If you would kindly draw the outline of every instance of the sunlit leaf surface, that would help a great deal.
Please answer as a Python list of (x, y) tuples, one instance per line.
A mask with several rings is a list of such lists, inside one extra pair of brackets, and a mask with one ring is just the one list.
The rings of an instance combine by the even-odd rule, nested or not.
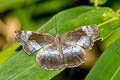
[(120, 80), (120, 61), (119, 63), (120, 59), (120, 39), (117, 40), (113, 43), (111, 44), (109, 48), (105, 50), (99, 59), (90, 72), (87, 76), (85, 80)]
[[(112, 9), (108, 8), (96, 8), (85, 6), (81, 6), (83, 7), (78, 7), (67, 10), (64, 11), (59, 13), (50, 19), (48, 22), (38, 29), (38, 31), (43, 32), (49, 33), (53, 35), (55, 35), (55, 31), (54, 26), (55, 22), (54, 21), (54, 17), (58, 18), (56, 20), (56, 21), (59, 32), (62, 36), (63, 33), (75, 28), (78, 27), (85, 25), (92, 24), (98, 24), (98, 25), (100, 28), (100, 38), (104, 38), (109, 35), (109, 32), (111, 32), (115, 30), (118, 26), (109, 30), (107, 26), (106, 25), (112, 20), (110, 19), (114, 19), (116, 16), (115, 12)], [(50, 79), (59, 73), (64, 70), (64, 68), (60, 70), (53, 71), (49, 71), (42, 68), (36, 63), (36, 54), (31, 56), (29, 56), (22, 50), (18, 52), (16, 52), (10, 57), (9, 57), (7, 61), (3, 63), (0, 67), (0, 80), (23, 80), (21, 79), (28, 80), (38, 80), (36, 79), (42, 80), (46, 80)], [(108, 29), (108, 32), (104, 31), (105, 30), (104, 28)], [(117, 20), (116, 23), (118, 23)], [(113, 26), (115, 26), (114, 24)]]

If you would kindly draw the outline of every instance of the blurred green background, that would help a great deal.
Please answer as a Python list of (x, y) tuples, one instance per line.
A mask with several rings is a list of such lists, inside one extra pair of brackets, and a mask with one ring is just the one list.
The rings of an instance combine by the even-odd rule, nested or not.
[[(30, 30), (35, 31), (39, 28), (45, 23), (54, 15), (59, 12), (73, 7), (84, 5), (94, 5), (90, 3), (89, 0), (9, 0), (0, 0), (0, 52), (1, 52), (6, 49), (6, 51), (9, 47), (14, 46), (11, 48), (14, 48), (19, 47), (15, 45), (14, 47), (15, 42), (14, 41), (14, 31), (19, 30)], [(69, 69), (66, 69), (61, 73), (53, 78), (52, 80), (77, 80), (79, 76), (81, 78), (78, 80), (83, 80), (89, 71), (92, 66), (93, 66), (100, 54), (99, 53), (97, 54), (93, 54), (92, 57), (95, 60), (92, 60), (89, 64), (91, 63), (93, 65), (88, 65), (88, 63), (82, 65), (81, 67)], [(109, 7), (116, 11), (120, 8), (120, 0), (109, 0), (103, 5), (101, 6)], [(92, 52), (97, 52), (98, 49), (95, 45), (95, 50), (90, 51)], [(20, 47), (16, 50), (18, 51), (22, 48)], [(5, 57), (8, 56), (7, 54)]]

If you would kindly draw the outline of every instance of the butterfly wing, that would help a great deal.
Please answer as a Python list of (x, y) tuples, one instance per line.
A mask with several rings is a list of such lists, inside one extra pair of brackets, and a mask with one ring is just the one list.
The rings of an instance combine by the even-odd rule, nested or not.
[(61, 58), (59, 52), (59, 50), (55, 44), (50, 44), (45, 46), (41, 49), (40, 50), (36, 57), (37, 63), (41, 65), (40, 66), (46, 69), (51, 70), (61, 69), (63, 67), (69, 67), (67, 68), (77, 67), (81, 64), (86, 60), (86, 53), (83, 48), (78, 45), (74, 44), (76, 43), (70, 42), (65, 42), (65, 44), (64, 42), (62, 46), (63, 52), (63, 54), (64, 58)]
[(48, 34), (39, 32), (25, 31), (16, 31), (15, 34), (15, 39), (17, 43), (21, 43), (24, 49), (24, 51), (30, 55), (37, 51), (38, 50), (43, 46), (47, 44), (51, 44), (51, 43), (55, 41), (53, 40), (55, 40), (53, 36)]
[(60, 57), (59, 50), (57, 47), (57, 45), (53, 43), (54, 44), (51, 44), (47, 45), (42, 48), (41, 48), (36, 57), (37, 63), (41, 65), (40, 66), (46, 69), (50, 70), (54, 70), (62, 68), (64, 66), (63, 61), (64, 60)]
[(77, 28), (68, 32), (67, 31), (64, 35), (63, 33), (62, 39), (65, 41), (70, 41), (74, 42), (80, 46), (84, 48), (86, 48), (91, 49), (93, 45), (94, 40), (97, 36), (98, 37), (99, 34), (98, 29), (96, 24), (90, 24), (92, 25), (83, 26), (79, 28)]
[(62, 47), (63, 47), (64, 63), (64, 66), (69, 68), (76, 67), (77, 67), (81, 64), (86, 60), (86, 53), (84, 49), (78, 45), (72, 42), (65, 42)]

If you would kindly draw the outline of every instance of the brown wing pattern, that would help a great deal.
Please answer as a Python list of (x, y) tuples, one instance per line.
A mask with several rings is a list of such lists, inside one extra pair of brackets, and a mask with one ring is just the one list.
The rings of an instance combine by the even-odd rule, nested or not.
[(69, 67), (67, 68), (77, 67), (84, 62), (86, 58), (86, 54), (83, 48), (79, 46), (72, 42), (65, 42), (65, 44), (64, 42), (62, 46), (63, 48), (63, 55), (64, 57), (62, 58), (60, 57), (59, 50), (55, 44), (45, 45), (47, 46), (45, 46), (41, 49), (40, 50), (36, 57), (38, 65), (39, 63), (40, 65), (40, 66), (46, 69), (51, 70), (61, 69), (63, 67)]
[(47, 44), (51, 44), (50, 43), (54, 42), (54, 40), (55, 40), (53, 36), (48, 34), (39, 32), (25, 31), (16, 31), (15, 34), (15, 39), (17, 43), (21, 43), (26, 53), (28, 53), (30, 55), (37, 51), (38, 50), (43, 46)]
[(57, 44), (56, 46), (53, 42), (53, 44), (50, 44), (45, 46), (41, 49), (40, 50), (36, 57), (37, 63), (41, 65), (40, 66), (46, 69), (50, 70), (54, 70), (62, 68), (64, 66), (63, 61), (64, 60), (60, 57), (59, 53), (59, 49), (57, 48)]
[(90, 24), (92, 25), (83, 26), (79, 28), (77, 28), (68, 32), (65, 33), (65, 35), (64, 33), (62, 37), (64, 41), (70, 41), (74, 42), (80, 46), (84, 48), (86, 48), (91, 49), (93, 45), (94, 39), (99, 35), (97, 25), (95, 24)]
[(63, 48), (64, 62), (64, 66), (69, 68), (76, 67), (77, 67), (81, 64), (86, 60), (86, 53), (84, 49), (78, 45), (74, 44), (76, 43), (70, 42), (66, 42), (63, 44)]

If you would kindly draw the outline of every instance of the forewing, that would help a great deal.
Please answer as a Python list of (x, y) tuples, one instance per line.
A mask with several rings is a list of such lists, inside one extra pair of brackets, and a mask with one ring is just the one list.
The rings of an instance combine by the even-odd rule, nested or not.
[(64, 60), (60, 57), (59, 53), (59, 49), (57, 48), (57, 44), (56, 46), (54, 43), (52, 44), (47, 45), (42, 48), (41, 48), (36, 57), (37, 63), (42, 67), (49, 70), (54, 70), (62, 68), (64, 66), (63, 61)]
[(79, 28), (77, 28), (68, 32), (67, 31), (64, 35), (63, 33), (62, 39), (65, 41), (70, 41), (74, 42), (80, 46), (84, 48), (86, 48), (91, 49), (93, 45), (94, 40), (97, 36), (98, 37), (99, 34), (98, 29), (96, 24), (90, 24), (92, 25), (83, 26)]
[(62, 47), (63, 47), (64, 63), (65, 67), (72, 68), (73, 67), (77, 67), (81, 64), (86, 60), (86, 53), (84, 49), (78, 45), (72, 42), (65, 42)]
[(55, 41), (53, 40), (55, 40), (53, 36), (48, 34), (39, 32), (25, 31), (16, 31), (15, 34), (15, 39), (17, 43), (21, 43), (24, 49), (24, 51), (30, 55), (37, 51), (38, 50), (43, 46), (47, 44), (51, 44), (51, 43)]

